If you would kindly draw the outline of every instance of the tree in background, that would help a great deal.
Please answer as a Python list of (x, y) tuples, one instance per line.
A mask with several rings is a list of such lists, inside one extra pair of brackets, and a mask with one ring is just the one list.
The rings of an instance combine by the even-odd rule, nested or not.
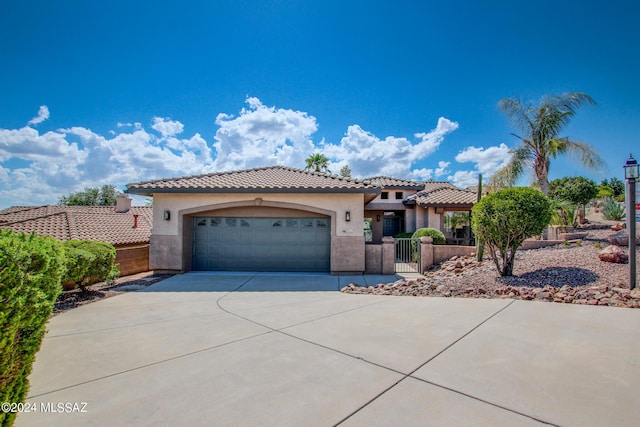
[[(549, 184), (549, 197), (559, 201), (567, 201), (578, 206), (577, 212), (578, 216), (578, 223), (582, 224), (584, 220), (586, 205), (597, 196), (599, 190), (598, 186), (594, 181), (581, 176), (575, 177), (565, 177), (551, 181)], [(566, 218), (573, 223), (576, 209), (574, 208), (574, 212), (571, 218)]]
[(615, 177), (614, 177), (609, 180), (605, 179), (601, 182), (601, 185), (609, 187), (613, 192), (613, 196), (620, 196), (620, 195), (625, 193), (625, 186), (623, 182), (619, 179)]
[(340, 169), (340, 174), (341, 176), (350, 178), (351, 176), (351, 170), (347, 164)]
[(472, 207), (472, 225), (475, 235), (484, 242), (501, 276), (513, 276), (514, 261), (517, 248), (521, 246), (525, 239), (540, 234), (549, 223), (551, 216), (550, 201), (540, 191), (526, 187), (508, 188), (486, 196)]
[(576, 92), (570, 92), (560, 95), (550, 95), (543, 97), (538, 105), (523, 102), (515, 98), (505, 98), (498, 102), (499, 108), (507, 115), (514, 126), (523, 132), (523, 136), (512, 134), (521, 140), (521, 145), (511, 150), (512, 156), (511, 160), (492, 177), (491, 186), (501, 188), (514, 186), (517, 181), (528, 168), (532, 169), (543, 194), (548, 195), (548, 178), (550, 161), (560, 155), (568, 154), (577, 156), (580, 161), (585, 167), (596, 170), (604, 168), (604, 163), (592, 147), (584, 143), (571, 140), (567, 137), (561, 137), (560, 133), (574, 115), (579, 107), (586, 103), (595, 105), (595, 101), (587, 94)]
[(588, 204), (598, 193), (598, 186), (594, 181), (584, 177), (579, 176), (575, 177), (565, 177), (551, 181), (549, 184), (549, 197), (562, 200), (567, 200), (575, 204), (584, 205)]
[(117, 198), (124, 196), (124, 194), (112, 185), (104, 185), (100, 188), (86, 187), (84, 191), (72, 193), (67, 196), (60, 197), (57, 205), (76, 206), (115, 206)]
[(320, 153), (313, 153), (305, 160), (306, 164), (305, 170), (312, 170), (316, 172), (326, 173), (330, 173), (328, 166), (329, 160), (326, 156)]

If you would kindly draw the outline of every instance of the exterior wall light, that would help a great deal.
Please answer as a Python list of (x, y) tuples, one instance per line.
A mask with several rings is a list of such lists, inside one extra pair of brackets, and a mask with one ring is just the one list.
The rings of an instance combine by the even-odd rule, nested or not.
[(378, 214), (377, 216), (376, 214), (376, 221), (379, 222), (380, 222), (381, 218), (382, 217)]
[(165, 221), (169, 221), (171, 215), (169, 210), (165, 210), (164, 213), (164, 219)]
[(347, 222), (351, 220), (351, 218), (350, 211), (346, 211), (345, 214), (345, 221), (347, 221)]

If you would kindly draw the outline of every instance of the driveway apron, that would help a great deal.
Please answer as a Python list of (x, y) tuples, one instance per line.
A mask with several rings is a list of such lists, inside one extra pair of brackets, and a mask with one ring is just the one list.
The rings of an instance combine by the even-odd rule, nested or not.
[[(422, 425), (529, 425), (640, 425), (640, 319), (640, 310), (505, 300), (428, 298), (340, 294), (337, 290), (350, 282), (374, 284), (392, 281), (395, 277), (337, 276), (318, 274), (190, 273), (176, 276), (145, 288), (74, 309), (49, 320), (49, 329), (35, 363), (27, 402), (38, 411), (18, 414), (17, 426), (201, 425), (241, 426)], [(61, 403), (78, 404), (83, 411), (51, 411)]]

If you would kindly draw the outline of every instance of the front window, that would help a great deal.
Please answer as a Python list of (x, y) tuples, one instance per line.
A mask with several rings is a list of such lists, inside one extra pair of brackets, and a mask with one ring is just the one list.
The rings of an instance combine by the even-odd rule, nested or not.
[(389, 193), (385, 191), (384, 191), (382, 192), (381, 193), (381, 199), (388, 199), (389, 197)]
[(467, 211), (444, 211), (444, 228), (443, 232), (447, 240), (447, 244), (464, 245), (473, 246), (475, 242), (471, 227), (471, 213)]

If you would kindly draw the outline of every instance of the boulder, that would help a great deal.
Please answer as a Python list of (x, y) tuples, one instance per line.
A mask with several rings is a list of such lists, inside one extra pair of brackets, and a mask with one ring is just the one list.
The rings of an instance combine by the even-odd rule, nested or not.
[(620, 222), (622, 223), (618, 223), (612, 226), (611, 229), (613, 231), (619, 231), (625, 229), (626, 229), (626, 223), (624, 222)]
[(608, 240), (612, 245), (621, 246), (628, 246), (629, 242), (628, 234), (627, 234), (626, 230), (621, 230), (616, 233), (609, 236)]
[(626, 263), (628, 260), (628, 255), (618, 246), (611, 245), (599, 252), (599, 257), (601, 261), (616, 263)]

